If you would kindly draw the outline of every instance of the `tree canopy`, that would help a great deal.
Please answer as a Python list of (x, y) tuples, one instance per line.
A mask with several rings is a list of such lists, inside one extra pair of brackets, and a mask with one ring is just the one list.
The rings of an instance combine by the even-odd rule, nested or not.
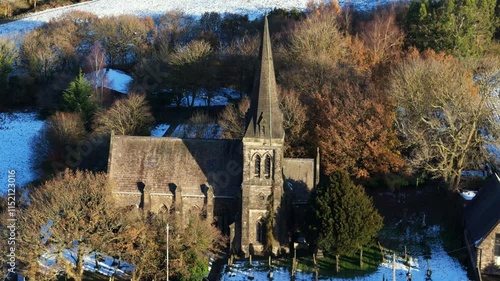
[(311, 219), (309, 226), (309, 230), (310, 236), (318, 248), (323, 250), (328, 254), (337, 256), (352, 254), (371, 242), (373, 238), (377, 235), (383, 224), (382, 218), (374, 207), (372, 199), (366, 194), (364, 189), (361, 185), (357, 185), (352, 182), (347, 172), (343, 171), (335, 171), (330, 175), (328, 183), (320, 185), (314, 190), (309, 202)]
[[(77, 281), (83, 280), (83, 260), (85, 255), (97, 250), (102, 249), (105, 244), (111, 241), (124, 230), (120, 212), (114, 208), (114, 202), (111, 197), (111, 185), (105, 174), (95, 174), (79, 171), (75, 173), (68, 170), (65, 173), (47, 182), (42, 186), (30, 192), (30, 203), (23, 214), (20, 224), (20, 238), (22, 242), (20, 260), (26, 264), (26, 275), (33, 280), (40, 280), (35, 276), (41, 273), (29, 268), (38, 268), (40, 255), (47, 251), (52, 251), (61, 257), (57, 259), (65, 269), (67, 275)], [(74, 261), (69, 261), (62, 257), (62, 250), (74, 251)]]
[(413, 1), (410, 5), (406, 19), (406, 27), (407, 31), (406, 46), (415, 46), (420, 50), (424, 50), (430, 48), (438, 52), (442, 51), (459, 56), (469, 56), (482, 54), (492, 40), (498, 20), (495, 15), (496, 0), (454, 0), (436, 1), (425, 0), (421, 1)]
[(93, 95), (93, 88), (90, 82), (85, 79), (84, 75), (80, 69), (79, 73), (76, 77), (70, 84), (68, 88), (63, 91), (61, 108), (63, 111), (79, 113), (86, 122), (90, 120), (94, 113), (97, 108)]
[[(192, 211), (181, 217), (162, 210), (159, 214), (147, 213), (134, 207), (117, 207), (111, 193), (113, 184), (105, 174), (65, 170), (64, 173), (46, 182), (41, 186), (31, 191), (28, 205), (18, 205), (22, 210), (23, 215), (19, 217), (18, 245), (19, 251), (20, 271), (31, 280), (54, 280), (58, 268), (62, 267), (69, 278), (79, 281), (83, 279), (83, 264), (85, 256), (97, 254), (112, 256), (118, 260), (130, 263), (136, 267), (132, 275), (132, 281), (147, 280), (166, 280), (167, 271), (165, 265), (167, 244), (166, 237), (166, 224), (169, 223), (170, 277), (179, 280), (200, 280), (209, 273), (207, 266), (210, 257), (216, 257), (225, 245), (226, 239), (213, 224), (199, 213)], [(43, 270), (39, 260), (45, 254), (56, 256), (56, 263)], [(63, 251), (71, 251), (71, 261), (67, 255), (63, 258)], [(5, 211), (0, 208), (0, 215)]]
[(493, 90), (498, 83), (498, 66), (490, 68), (484, 64), (480, 65), (475, 61), (475, 71), (461, 62), (449, 56), (436, 55), (431, 52), (421, 57), (417, 55), (400, 64), (392, 73), (389, 91), (397, 104), (397, 127), (408, 151), (408, 163), (411, 168), (424, 172), (434, 177), (444, 180), (449, 186), (451, 190), (458, 190), (462, 172), (467, 166), (485, 162), (488, 157), (484, 149), (486, 144), (498, 139), (499, 124), (495, 117), (493, 105), (498, 96)]
[(143, 95), (129, 94), (127, 98), (120, 99), (116, 100), (112, 106), (107, 110), (103, 110), (96, 114), (93, 125), (95, 133), (103, 134), (108, 134), (112, 131), (117, 134), (122, 135), (149, 135), (149, 129), (154, 120), (150, 110), (150, 106)]

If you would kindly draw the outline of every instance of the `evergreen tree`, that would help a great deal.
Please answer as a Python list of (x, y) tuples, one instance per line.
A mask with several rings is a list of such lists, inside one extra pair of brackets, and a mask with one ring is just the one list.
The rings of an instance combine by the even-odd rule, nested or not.
[(8, 100), (7, 95), (9, 94), (8, 85), (8, 78), (11, 73), (13, 69), (13, 64), (17, 56), (17, 52), (14, 43), (1, 38), (0, 39), (0, 97), (4, 101)]
[(63, 95), (62, 108), (63, 111), (79, 113), (86, 122), (88, 122), (97, 108), (96, 104), (93, 98), (93, 89), (91, 83), (85, 79), (83, 74), (81, 70), (80, 71), (76, 78), (70, 84), (68, 88), (63, 91)]
[(328, 254), (334, 255), (337, 260), (337, 271), (339, 270), (338, 265), (338, 259), (340, 255), (349, 255), (354, 253), (372, 240), (383, 226), (382, 218), (374, 207), (372, 199), (366, 194), (364, 188), (360, 185), (354, 185), (346, 171), (334, 171), (329, 178), (329, 184), (321, 185), (312, 193), (310, 205), (311, 221), (309, 228), (310, 237), (319, 249), (323, 250)]
[(12, 66), (17, 55), (15, 44), (11, 42), (4, 39), (0, 39), (0, 85), (2, 85), (3, 86), (11, 72), (12, 72)]
[(485, 50), (492, 40), (498, 19), (495, 16), (495, 10), (496, 0), (451, 0), (435, 1), (423, 0), (412, 2), (407, 14), (406, 27), (407, 36), (406, 41), (407, 47), (413, 46), (420, 50), (424, 50), (430, 48), (438, 52), (442, 51), (459, 56), (468, 56), (479, 55)]

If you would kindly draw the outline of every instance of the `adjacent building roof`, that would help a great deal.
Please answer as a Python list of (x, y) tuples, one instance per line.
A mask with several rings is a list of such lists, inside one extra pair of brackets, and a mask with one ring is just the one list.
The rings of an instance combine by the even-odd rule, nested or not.
[(273, 61), (270, 37), (267, 16), (264, 19), (264, 29), (259, 56), (261, 60), (259, 67), (258, 67), (253, 89), (251, 106), (248, 113), (248, 122), (246, 130), (245, 137), (255, 138), (255, 137), (275, 139), (280, 139), (284, 136), (283, 123), (283, 118), (282, 113), (279, 107), (279, 103), (276, 85)]
[(114, 91), (118, 92), (122, 94), (127, 94), (129, 85), (132, 82), (133, 78), (129, 75), (122, 71), (114, 69), (109, 68), (107, 69), (102, 69), (86, 74), (86, 78), (99, 87), (101, 86), (104, 79), (104, 88), (110, 89)]
[(500, 223), (500, 179), (498, 175), (494, 175), (483, 185), (477, 194), (464, 211), (465, 226), (468, 230), (471, 241), (477, 244), (492, 231), (494, 227)]
[(314, 167), (315, 163), (314, 159), (285, 158), (283, 160), (283, 173), (286, 180), (285, 187), (291, 190), (293, 195), (292, 199), (293, 203), (307, 203), (310, 194), (314, 185), (315, 180)]

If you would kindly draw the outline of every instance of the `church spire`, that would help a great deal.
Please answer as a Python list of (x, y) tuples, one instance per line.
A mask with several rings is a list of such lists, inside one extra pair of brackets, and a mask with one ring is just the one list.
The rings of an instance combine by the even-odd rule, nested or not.
[(245, 137), (269, 139), (271, 143), (273, 139), (280, 139), (284, 137), (283, 122), (283, 117), (279, 105), (275, 76), (268, 22), (267, 15), (264, 18), (264, 27), (259, 57), (261, 60), (257, 72), (254, 84), (251, 105), (249, 111), (249, 122), (246, 129)]

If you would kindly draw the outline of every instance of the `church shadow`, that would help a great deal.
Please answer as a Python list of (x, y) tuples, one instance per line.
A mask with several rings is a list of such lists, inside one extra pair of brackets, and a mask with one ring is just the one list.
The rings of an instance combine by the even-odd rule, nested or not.
[[(212, 202), (214, 223), (226, 235), (231, 235), (230, 230), (230, 225), (235, 225), (239, 218), (241, 206), (241, 191), (243, 164), (243, 146), (241, 140), (209, 139), (195, 139), (183, 138), (182, 143), (186, 150), (179, 153), (188, 153), (190, 154), (182, 157), (190, 157), (195, 161), (198, 171), (188, 171), (187, 175), (203, 173), (203, 178), (195, 179), (199, 181), (199, 188), (197, 192), (203, 196), (203, 207), (202, 213), (207, 218), (207, 207)], [(236, 228), (233, 232), (238, 232)]]
[[(281, 246), (277, 254), (281, 256), (285, 255), (287, 251), (286, 246), (291, 254), (293, 252), (295, 243), (301, 244), (301, 247), (307, 247), (305, 239), (305, 231), (307, 223), (308, 201), (311, 191), (305, 182), (301, 180), (284, 179), (283, 194), (274, 215), (273, 235), (276, 242), (278, 242)], [(267, 253), (270, 254), (269, 248)], [(269, 214), (267, 218), (269, 220)]]

